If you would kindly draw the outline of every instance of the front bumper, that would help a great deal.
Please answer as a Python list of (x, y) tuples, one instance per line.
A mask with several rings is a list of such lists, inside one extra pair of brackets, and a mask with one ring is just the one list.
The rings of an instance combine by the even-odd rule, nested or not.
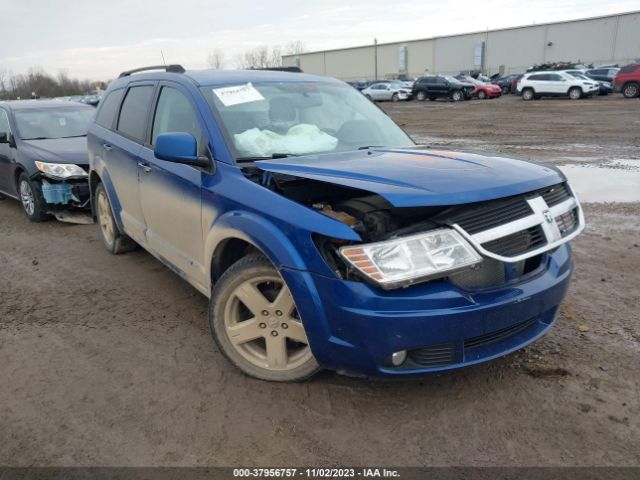
[[(291, 290), (304, 323), (312, 350), (319, 363), (326, 368), (342, 372), (369, 376), (417, 374), (458, 368), (490, 360), (521, 348), (543, 335), (551, 326), (568, 287), (572, 269), (570, 247), (566, 244), (546, 254), (540, 269), (521, 281), (490, 289), (471, 291), (464, 290), (447, 281), (425, 283), (404, 289), (384, 291), (364, 283), (331, 278), (307, 272), (284, 269), (280, 272)], [(392, 352), (409, 349), (409, 358), (401, 367), (392, 367), (387, 361)]]

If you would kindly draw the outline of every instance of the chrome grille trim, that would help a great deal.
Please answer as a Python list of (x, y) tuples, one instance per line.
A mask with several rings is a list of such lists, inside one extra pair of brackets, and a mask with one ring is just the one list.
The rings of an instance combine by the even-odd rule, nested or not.
[[(460, 225), (454, 223), (452, 227), (456, 230), (466, 239), (483, 255), (504, 262), (518, 262), (553, 249), (569, 241), (582, 232), (585, 225), (584, 215), (577, 199), (572, 189), (567, 183), (567, 187), (571, 196), (557, 204), (549, 207), (542, 194), (526, 200), (533, 213), (526, 217), (486, 230), (472, 234), (467, 233)], [(527, 251), (519, 255), (509, 256), (499, 255), (484, 248), (482, 244), (511, 235), (535, 226), (541, 226), (547, 243), (539, 248)], [(577, 213), (577, 227), (563, 236), (557, 222), (567, 214), (573, 214), (574, 209)]]

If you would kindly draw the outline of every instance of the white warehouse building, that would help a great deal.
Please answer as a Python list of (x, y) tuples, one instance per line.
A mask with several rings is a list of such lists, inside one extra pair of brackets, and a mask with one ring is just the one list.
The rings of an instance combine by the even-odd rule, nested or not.
[(565, 61), (597, 65), (615, 63), (622, 65), (636, 61), (640, 56), (640, 10), (612, 15), (575, 20), (533, 25), (422, 39), (288, 55), (282, 57), (284, 66), (298, 66), (305, 72), (335, 77), (345, 80), (384, 79), (397, 78), (401, 76), (416, 77), (428, 72), (433, 73), (456, 74), (461, 71), (478, 70), (490, 75), (496, 73), (521, 73), (534, 64)]

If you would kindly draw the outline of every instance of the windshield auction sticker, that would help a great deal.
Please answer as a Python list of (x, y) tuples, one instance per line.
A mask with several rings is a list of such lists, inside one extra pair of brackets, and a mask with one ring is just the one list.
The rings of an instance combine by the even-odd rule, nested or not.
[(248, 84), (238, 86), (226, 87), (213, 89), (213, 92), (225, 106), (229, 106), (263, 100), (265, 98), (255, 89), (251, 83), (246, 83)]

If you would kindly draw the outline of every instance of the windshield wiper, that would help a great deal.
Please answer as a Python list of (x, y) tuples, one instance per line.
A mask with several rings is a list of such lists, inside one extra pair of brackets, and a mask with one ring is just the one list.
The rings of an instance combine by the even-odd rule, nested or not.
[(82, 134), (78, 135), (75, 135), (59, 137), (60, 138), (70, 138), (85, 137), (88, 135), (86, 134)]
[(251, 156), (239, 157), (235, 160), (240, 161), (256, 161), (270, 159), (279, 159), (294, 156), (293, 154), (285, 153), (274, 153), (268, 156)]
[(22, 139), (26, 141), (35, 140), (40, 140), (49, 139), (49, 137), (46, 137), (43, 136), (39, 137), (28, 138)]
[(358, 150), (366, 150), (372, 148), (385, 148), (385, 146), (383, 145), (367, 145), (369, 146), (364, 146), (358, 147)]

